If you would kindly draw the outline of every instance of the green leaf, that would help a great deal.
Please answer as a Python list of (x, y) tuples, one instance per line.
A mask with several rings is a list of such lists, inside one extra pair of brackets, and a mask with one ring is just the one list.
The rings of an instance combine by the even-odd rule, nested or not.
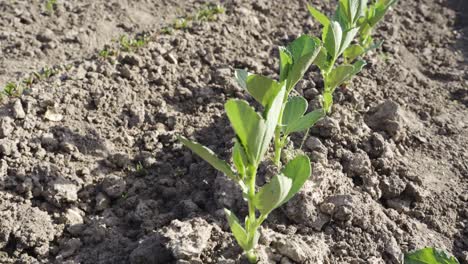
[(231, 211), (227, 209), (224, 209), (230, 228), (232, 233), (239, 245), (239, 246), (245, 250), (249, 250), (250, 249), (248, 243), (248, 237), (247, 233), (243, 227), (241, 225), (238, 218)]
[(324, 46), (329, 54), (334, 58), (337, 58), (338, 54), (340, 50), (343, 34), (342, 29), (339, 23), (335, 21), (332, 21), (328, 26), (324, 28), (323, 33), (323, 40)]
[(279, 47), (280, 59), (280, 82), (283, 82), (287, 77), (291, 67), (293, 63), (293, 59), (291, 54), (286, 47)]
[(251, 164), (257, 164), (260, 151), (261, 151), (261, 145), (262, 139), (265, 133), (266, 127), (265, 121), (263, 119), (246, 101), (235, 99), (229, 99), (225, 105), (225, 109), (228, 117), (234, 130), (246, 152), (248, 158)]
[(245, 176), (246, 172), (246, 167), (247, 167), (249, 163), (248, 162), (247, 156), (242, 146), (236, 138), (233, 150), (233, 161), (236, 168), (241, 179), (243, 180)]
[(283, 82), (279, 91), (272, 100), (271, 105), (265, 109), (265, 113), (266, 119), (264, 119), (251, 107), (244, 100), (230, 99), (225, 105), (225, 109), (232, 126), (238, 137), (247, 155), (248, 159), (252, 165), (256, 165), (260, 162), (269, 146), (274, 134), (275, 129), (279, 121), (279, 117), (285, 94), (285, 87)]
[(341, 55), (344, 51), (345, 49), (349, 47), (350, 44), (357, 34), (359, 30), (359, 28), (355, 27), (357, 28), (352, 28), (348, 30), (343, 33), (342, 42), (339, 50), (338, 55)]
[(182, 136), (179, 136), (179, 140), (187, 147), (206, 161), (215, 168), (225, 174), (230, 178), (235, 181), (239, 180), (237, 176), (233, 171), (231, 167), (228, 163), (223, 160), (219, 159), (214, 152), (200, 144), (189, 140)]
[(274, 176), (270, 182), (262, 186), (254, 198), (254, 204), (257, 209), (263, 214), (268, 214), (274, 209), (278, 207), (287, 196), (292, 186), (292, 180), (282, 174), (279, 174)]
[(288, 135), (292, 133), (297, 132), (303, 131), (311, 127), (324, 116), (324, 113), (322, 109), (317, 109), (305, 115), (289, 124), (286, 129), (285, 134)]
[(265, 107), (269, 106), (281, 87), (279, 83), (267, 77), (255, 74), (251, 74), (243, 70), (237, 69), (235, 74), (238, 81), (241, 86), (245, 89), (260, 103)]
[(324, 92), (323, 97), (323, 109), (325, 109), (326, 113), (330, 113), (332, 105), (333, 105), (333, 96), (331, 91), (327, 91), (329, 92)]
[(348, 61), (352, 61), (358, 57), (365, 53), (365, 49), (360, 45), (359, 44), (355, 44), (350, 46), (344, 51), (343, 55)]
[(265, 110), (266, 114), (266, 127), (261, 143), (261, 149), (259, 155), (259, 160), (263, 157), (268, 148), (270, 143), (272, 140), (277, 126), (280, 121), (279, 119), (280, 117), (282, 107), (285, 99), (285, 95), (286, 91), (285, 83), (282, 83), (282, 87), (272, 102), (271, 107)]
[(449, 255), (443, 251), (438, 250), (433, 248), (428, 247), (423, 249), (412, 252), (405, 255), (404, 260), (404, 264), (460, 264), (455, 257)]
[(354, 70), (354, 66), (350, 65), (340, 65), (332, 70), (328, 76), (327, 76), (325, 84), (325, 90), (333, 92), (335, 88), (339, 86), (346, 81), (353, 72)]
[(317, 65), (322, 72), (326, 72), (326, 70), (330, 67), (330, 63), (328, 60), (327, 51), (325, 47), (322, 47), (319, 52), (314, 61), (314, 64)]
[(293, 63), (288, 72), (286, 87), (286, 91), (289, 93), (297, 83), (301, 79), (316, 57), (319, 52), (321, 47), (319, 38), (311, 37), (307, 35), (302, 35), (290, 44), (287, 48), (291, 55), (293, 59)]
[(330, 23), (330, 21), (327, 16), (315, 8), (311, 5), (308, 4), (307, 6), (310, 13), (315, 19), (325, 27), (327, 27)]
[(297, 96), (295, 97), (291, 97), (286, 104), (283, 113), (282, 121), (282, 125), (286, 128), (289, 124), (297, 120), (303, 116), (307, 109), (308, 105), (307, 100), (301, 96)]
[(356, 75), (361, 72), (365, 65), (367, 65), (366, 61), (363, 60), (360, 60), (356, 61), (353, 65), (353, 71), (350, 77), (352, 77)]
[(305, 155), (298, 155), (286, 165), (282, 172), (284, 175), (292, 180), (292, 186), (287, 196), (282, 202), (282, 205), (288, 201), (300, 190), (311, 174), (311, 167), (309, 158)]

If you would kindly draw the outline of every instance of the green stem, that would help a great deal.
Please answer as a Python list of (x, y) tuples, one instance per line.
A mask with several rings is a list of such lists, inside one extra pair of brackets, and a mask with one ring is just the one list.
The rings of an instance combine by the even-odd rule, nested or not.
[(247, 259), (252, 263), (257, 263), (257, 258), (255, 249), (256, 245), (254, 243), (255, 236), (257, 228), (258, 228), (256, 224), (257, 222), (254, 203), (255, 191), (256, 176), (257, 168), (253, 166), (248, 169), (248, 202), (249, 214), (247, 224), (245, 228), (247, 232), (249, 243), (251, 246), (251, 248), (245, 252)]
[(275, 130), (274, 146), (275, 150), (274, 157), (274, 163), (276, 166), (280, 166), (281, 154), (282, 147), (281, 140), (280, 129), (278, 125)]

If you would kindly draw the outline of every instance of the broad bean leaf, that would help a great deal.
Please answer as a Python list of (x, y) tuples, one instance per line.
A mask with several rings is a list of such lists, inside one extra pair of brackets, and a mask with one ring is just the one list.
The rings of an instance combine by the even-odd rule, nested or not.
[(422, 249), (409, 253), (405, 254), (404, 260), (404, 264), (460, 264), (454, 256), (449, 256), (446, 252), (432, 248), (428, 247), (423, 249)]
[(332, 56), (333, 58), (337, 58), (339, 53), (342, 41), (343, 33), (341, 26), (338, 21), (332, 21), (330, 24), (323, 29), (322, 36), (323, 42), (328, 54)]
[(234, 172), (231, 167), (226, 161), (219, 159), (215, 153), (211, 150), (200, 144), (189, 140), (182, 136), (179, 136), (179, 140), (187, 147), (206, 161), (216, 169), (222, 172), (228, 176), (228, 177), (237, 182), (239, 180), (237, 176)]
[(343, 55), (348, 61), (352, 61), (358, 57), (365, 53), (366, 50), (360, 45), (358, 44), (354, 44), (345, 49)]
[(331, 91), (330, 91), (323, 93), (323, 108), (328, 114), (331, 110), (331, 108), (333, 104), (333, 96)]
[(248, 237), (247, 233), (243, 227), (241, 225), (238, 218), (236, 217), (234, 213), (227, 209), (224, 209), (230, 228), (233, 234), (233, 235), (240, 246), (242, 248), (245, 250), (249, 250)]
[(355, 37), (359, 31), (359, 28), (355, 27), (357, 28), (352, 28), (344, 32), (343, 33), (342, 42), (339, 50), (338, 55), (341, 55), (349, 46), (352, 41)]
[(307, 100), (301, 96), (296, 96), (294, 97), (290, 97), (284, 108), (282, 120), (282, 125), (284, 129), (290, 124), (295, 121), (302, 117), (306, 111), (308, 106)]
[(241, 87), (245, 89), (260, 103), (265, 107), (269, 106), (281, 87), (279, 83), (274, 80), (267, 77), (255, 74), (251, 74), (244, 70), (237, 69), (235, 73), (236, 78)]
[(316, 57), (320, 50), (321, 46), (320, 39), (306, 35), (302, 35), (291, 43), (287, 48), (291, 55), (293, 60), (293, 63), (291, 67), (289, 67), (289, 71), (287, 75), (286, 90), (289, 93), (297, 83), (301, 79)]
[(279, 47), (280, 59), (280, 82), (282, 82), (286, 80), (288, 76), (288, 74), (293, 63), (293, 59), (291, 54), (287, 48), (285, 47)]
[(315, 8), (311, 5), (308, 4), (307, 6), (310, 13), (315, 19), (325, 27), (327, 27), (330, 23), (330, 21), (328, 17), (324, 14)]
[(244, 149), (251, 164), (257, 164), (259, 155), (262, 147), (261, 143), (266, 130), (266, 125), (265, 121), (246, 101), (235, 99), (229, 99), (225, 105), (225, 109), (232, 126)]
[(248, 159), (244, 149), (237, 139), (236, 139), (233, 150), (233, 155), (232, 153), (233, 158), (233, 162), (241, 179), (244, 179), (246, 172), (246, 168), (248, 165)]
[(314, 61), (314, 64), (317, 65), (322, 72), (326, 72), (329, 67), (330, 67), (330, 63), (328, 59), (327, 51), (325, 47), (322, 47), (316, 57)]
[(331, 91), (333, 92), (335, 88), (339, 86), (347, 80), (354, 71), (354, 66), (352, 65), (340, 65), (332, 70), (328, 76), (325, 83), (325, 88), (327, 91)]
[(238, 137), (247, 155), (250, 164), (254, 165), (258, 165), (267, 149), (272, 139), (279, 117), (285, 94), (285, 87), (283, 82), (279, 91), (272, 101), (270, 106), (265, 109), (264, 113), (265, 119), (256, 112), (246, 101), (234, 99), (230, 99), (225, 105), (225, 109), (232, 126)]
[(310, 176), (312, 171), (311, 170), (310, 159), (305, 155), (298, 155), (286, 165), (282, 172), (284, 175), (292, 180), (292, 186), (287, 196), (282, 202), (282, 205), (288, 201), (299, 191)]
[(269, 214), (273, 210), (278, 207), (287, 196), (292, 186), (292, 179), (287, 177), (283, 174), (279, 174), (274, 176), (270, 182), (262, 186), (254, 198), (254, 204), (257, 209), (263, 214)]
[(303, 131), (311, 127), (324, 116), (324, 113), (322, 109), (318, 109), (311, 112), (292, 122), (287, 126), (284, 133), (287, 135), (291, 134), (291, 133)]

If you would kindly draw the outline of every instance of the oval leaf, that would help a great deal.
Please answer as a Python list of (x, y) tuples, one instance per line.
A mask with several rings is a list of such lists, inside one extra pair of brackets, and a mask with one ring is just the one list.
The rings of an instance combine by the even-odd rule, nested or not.
[(184, 137), (179, 136), (179, 140), (187, 147), (206, 161), (216, 169), (222, 172), (234, 181), (238, 181), (238, 178), (234, 172), (231, 167), (226, 161), (219, 159), (215, 153), (211, 150), (200, 144), (189, 140)]
[(308, 4), (307, 6), (310, 14), (320, 23), (325, 27), (329, 25), (330, 23), (330, 21), (327, 16), (315, 8), (311, 5)]
[(288, 201), (300, 190), (311, 174), (311, 170), (310, 159), (305, 155), (299, 155), (289, 162), (282, 171), (284, 175), (292, 180), (292, 186), (288, 194), (282, 202), (282, 205)]
[(292, 55), (293, 60), (293, 64), (290, 68), (290, 71), (288, 72), (286, 88), (287, 92), (293, 89), (293, 88), (302, 77), (307, 70), (315, 59), (321, 48), (320, 40), (317, 38), (311, 37), (307, 35), (302, 35), (294, 41), (288, 46), (288, 49)]
[(248, 166), (248, 160), (245, 151), (240, 143), (236, 140), (234, 145), (233, 152), (233, 161), (236, 168), (239, 174), (241, 179), (243, 179), (245, 175), (246, 171), (246, 167)]
[(254, 204), (257, 209), (263, 214), (268, 214), (274, 209), (279, 206), (282, 202), (287, 196), (292, 186), (292, 180), (289, 178), (281, 174), (278, 174), (273, 177), (271, 181), (260, 188), (259, 192), (255, 195), (254, 200)]
[(460, 264), (455, 257), (449, 255), (443, 251), (428, 247), (423, 249), (412, 252), (405, 255), (404, 260), (404, 264)]
[(263, 119), (246, 101), (235, 99), (230, 99), (225, 105), (225, 109), (232, 126), (245, 150), (248, 157), (252, 164), (257, 164), (257, 159), (262, 147), (261, 143), (266, 129), (266, 125)]
[(329, 54), (334, 58), (337, 58), (338, 54), (340, 50), (342, 39), (343, 34), (342, 29), (339, 23), (335, 21), (332, 21), (323, 31), (323, 40), (324, 46)]
[(243, 70), (236, 70), (236, 78), (241, 87), (247, 90), (251, 95), (256, 100), (265, 107), (271, 104), (272, 101), (275, 97), (281, 87), (279, 83), (274, 80), (267, 77), (255, 74), (251, 74)]
[(295, 97), (291, 97), (286, 104), (283, 112), (282, 121), (282, 125), (286, 127), (291, 123), (297, 120), (303, 116), (307, 109), (308, 105), (307, 100), (301, 96), (297, 96)]
[(328, 76), (326, 80), (325, 87), (326, 91), (331, 91), (332, 93), (335, 89), (335, 88), (339, 86), (347, 80), (354, 71), (354, 66), (352, 65), (340, 65), (332, 70)]
[(249, 250), (250, 249), (248, 243), (248, 236), (245, 230), (241, 225), (238, 218), (229, 210), (228, 209), (224, 209), (230, 228), (233, 234), (233, 235), (240, 246), (242, 248), (245, 250)]
[(303, 131), (311, 127), (324, 116), (324, 113), (322, 109), (318, 109), (309, 113), (297, 120), (291, 123), (286, 127), (286, 131), (285, 134), (288, 135), (294, 132), (298, 132)]

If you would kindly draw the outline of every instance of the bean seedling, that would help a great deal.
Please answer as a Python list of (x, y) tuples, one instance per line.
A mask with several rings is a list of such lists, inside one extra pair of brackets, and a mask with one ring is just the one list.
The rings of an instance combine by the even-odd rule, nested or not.
[[(304, 155), (298, 155), (283, 167), (280, 173), (276, 174), (269, 183), (263, 185), (256, 193), (256, 178), (258, 169), (265, 156), (277, 128), (285, 98), (287, 85), (286, 81), (279, 82), (256, 75), (250, 75), (246, 80), (247, 91), (263, 105), (264, 111), (260, 114), (244, 100), (230, 99), (225, 105), (226, 113), (236, 134), (232, 157), (236, 171), (225, 161), (220, 159), (209, 149), (197, 143), (180, 136), (180, 140), (183, 144), (239, 185), (248, 204), (249, 212), (245, 219), (243, 227), (237, 215), (225, 208), (226, 215), (232, 232), (239, 245), (244, 251), (248, 260), (252, 263), (256, 263), (257, 259), (256, 248), (259, 237), (258, 228), (273, 210), (286, 202), (296, 194), (311, 174), (311, 167), (309, 158)], [(257, 209), (261, 214), (257, 217)]]
[[(330, 19), (309, 5), (309, 12), (323, 24), (322, 40), (306, 35), (302, 35), (287, 46), (279, 48), (280, 62), (279, 81), (263, 76), (249, 73), (244, 70), (236, 70), (235, 76), (238, 82), (263, 108), (261, 115), (244, 100), (230, 99), (225, 105), (226, 114), (236, 134), (232, 155), (235, 171), (227, 161), (218, 158), (216, 154), (206, 147), (182, 137), (178, 137), (183, 144), (239, 185), (249, 209), (243, 225), (232, 211), (224, 209), (233, 235), (251, 263), (256, 263), (257, 259), (256, 247), (259, 237), (258, 228), (273, 210), (285, 203), (297, 193), (311, 174), (310, 159), (305, 155), (298, 155), (281, 167), (281, 151), (291, 133), (307, 130), (321, 118), (331, 111), (334, 90), (360, 72), (366, 63), (360, 60), (353, 61), (362, 54), (352, 57), (350, 49), (352, 42), (359, 32), (363, 23), (372, 28), (376, 24), (367, 22), (369, 17), (375, 19), (373, 15), (364, 16), (372, 6), (379, 6), (379, 3), (389, 1), (381, 0), (367, 8), (367, 0), (340, 0), (334, 19)], [(321, 71), (325, 83), (322, 107), (306, 114), (308, 107), (307, 100), (301, 96), (288, 96), (313, 62)], [(259, 165), (264, 159), (272, 141), (275, 149), (273, 159), (280, 172), (256, 191), (256, 178)], [(335, 66), (336, 61), (345, 53), (348, 62)], [(365, 34), (370, 30), (363, 30), (361, 36), (366, 39), (365, 44), (369, 41)], [(384, 16), (379, 14), (379, 19)], [(257, 218), (257, 210), (260, 214)]]

